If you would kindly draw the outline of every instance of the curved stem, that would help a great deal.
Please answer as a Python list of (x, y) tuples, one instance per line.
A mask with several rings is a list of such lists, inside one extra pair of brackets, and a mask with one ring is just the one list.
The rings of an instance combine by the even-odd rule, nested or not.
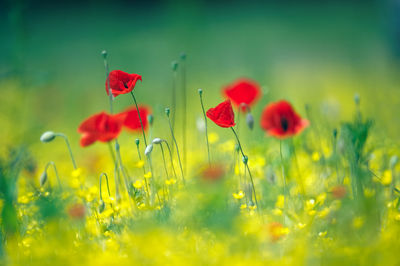
[(68, 149), (69, 150), (69, 154), (74, 168), (76, 171), (77, 167), (72, 151), (68, 138), (65, 134), (61, 133), (57, 133), (54, 135), (64, 138), (65, 141)]
[(101, 201), (102, 199), (102, 178), (104, 175), (106, 179), (107, 189), (109, 197), (111, 197), (111, 193), (110, 192), (108, 178), (107, 174), (103, 172), (103, 173), (100, 174), (99, 181), (99, 194)]
[[(253, 192), (254, 196), (254, 199), (257, 206), (258, 208), (258, 201), (256, 195), (255, 187), (252, 175), (250, 169), (248, 165), (248, 161), (244, 162), (245, 165), (249, 174), (249, 175), (251, 182)], [(236, 132), (235, 131), (233, 127), (231, 127), (231, 129), (235, 136), (240, 150), (243, 157), (247, 157), (244, 153), (239, 139)]]
[(174, 134), (173, 130), (169, 116), (167, 116), (168, 121), (172, 137), (175, 144), (175, 146), (177, 150), (177, 152), (178, 160), (181, 172), (183, 182), (185, 183), (185, 181), (182, 165), (180, 157), (180, 155), (177, 142), (175, 137)]
[(211, 161), (210, 152), (208, 136), (208, 132), (207, 119), (205, 110), (202, 98), (202, 94), (200, 92), (199, 97), (200, 95), (200, 100), (203, 114), (205, 123), (205, 128), (206, 142), (207, 146), (208, 158), (209, 165), (211, 165)]
[(60, 189), (62, 189), (61, 181), (55, 164), (53, 161), (51, 161), (47, 163), (45, 169), (46, 173), (48, 168), (51, 164), (53, 167), (53, 169), (55, 173), (57, 180), (57, 181), (59, 185)]
[(146, 147), (147, 147), (147, 143), (145, 133), (143, 124), (141, 116), (139, 110), (137, 102), (135, 97), (133, 91), (131, 91), (131, 94), (135, 104), (137, 112), (138, 112), (138, 114), (141, 126), (144, 142)]
[(169, 152), (171, 165), (173, 170), (175, 179), (177, 179), (177, 175), (175, 170), (173, 161), (172, 152), (168, 142), (165, 140), (162, 141), (167, 145), (167, 148)]

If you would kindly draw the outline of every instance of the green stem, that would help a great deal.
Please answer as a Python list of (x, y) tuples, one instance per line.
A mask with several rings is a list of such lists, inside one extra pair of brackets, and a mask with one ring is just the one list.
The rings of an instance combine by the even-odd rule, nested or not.
[(57, 180), (57, 181), (59, 185), (60, 189), (62, 189), (61, 181), (55, 164), (53, 161), (49, 161), (51, 162), (48, 162), (45, 168), (46, 173), (48, 168), (51, 164), (53, 167), (53, 169), (55, 173)]
[(65, 141), (68, 149), (69, 150), (69, 154), (74, 168), (76, 171), (77, 167), (72, 151), (68, 138), (65, 134), (61, 133), (57, 133), (54, 135), (64, 138)]
[(120, 198), (119, 188), (119, 184), (118, 177), (119, 177), (118, 164), (115, 157), (111, 143), (112, 142), (108, 142), (109, 150), (114, 163), (114, 175), (116, 198), (117, 202)]
[(175, 169), (173, 161), (172, 152), (168, 142), (165, 140), (162, 141), (167, 145), (167, 148), (169, 152), (171, 165), (173, 170), (175, 179), (177, 179), (177, 175)]
[[(248, 162), (246, 162), (244, 163), (246, 167), (249, 174), (249, 175), (251, 182), (254, 198), (255, 202), (257, 206), (258, 207), (259, 207), (258, 204), (256, 193), (255, 187), (252, 175), (250, 169), (248, 165)], [(239, 139), (237, 134), (233, 127), (231, 127), (231, 129), (235, 136), (240, 150), (243, 157), (243, 158), (247, 158), (247, 157), (244, 153)]]
[(177, 150), (177, 152), (178, 160), (181, 172), (183, 183), (185, 183), (185, 181), (182, 165), (181, 161), (180, 156), (178, 145), (176, 139), (174, 135), (174, 133), (169, 116), (167, 114), (167, 117), (171, 133), (173, 140), (175, 144), (175, 146)]
[(162, 145), (162, 141), (160, 144), (160, 145), (162, 156), (165, 170), (167, 179), (169, 179), (168, 171), (167, 168), (165, 159), (164, 150)]
[(208, 136), (208, 132), (207, 119), (205, 110), (202, 98), (202, 93), (200, 93), (199, 96), (200, 96), (200, 100), (203, 114), (204, 118), (205, 126), (206, 144), (207, 144), (208, 160), (210, 166), (211, 165), (211, 161), (210, 152)]
[(186, 67), (185, 58), (181, 57), (182, 61), (182, 84), (183, 84), (182, 88), (183, 108), (183, 118), (182, 127), (183, 147), (183, 162), (185, 173), (186, 175), (187, 167), (187, 137), (186, 133), (187, 113), (187, 105), (186, 86)]
[(286, 178), (284, 168), (284, 163), (282, 151), (282, 140), (280, 140), (280, 152), (281, 166), (283, 181), (283, 186), (284, 204), (283, 211), (284, 219), (283, 217), (284, 221), (283, 225), (284, 224), (285, 226), (285, 219), (287, 208), (286, 206), (287, 202), (286, 184)]
[(109, 197), (111, 197), (111, 193), (110, 192), (108, 178), (107, 174), (103, 172), (103, 173), (100, 174), (99, 183), (99, 192), (100, 196), (99, 194), (101, 201), (102, 199), (102, 178), (104, 175), (106, 179), (107, 189)]
[(141, 116), (139, 110), (137, 102), (135, 97), (133, 91), (131, 91), (131, 94), (135, 104), (137, 112), (138, 112), (138, 114), (141, 126), (144, 141), (146, 148), (147, 146), (147, 144), (146, 137), (143, 124)]

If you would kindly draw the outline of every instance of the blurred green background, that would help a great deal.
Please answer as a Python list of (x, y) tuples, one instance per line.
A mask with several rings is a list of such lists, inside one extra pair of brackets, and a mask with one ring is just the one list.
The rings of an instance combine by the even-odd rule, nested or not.
[[(332, 122), (328, 127), (334, 127), (338, 121), (350, 119), (354, 110), (353, 95), (359, 92), (363, 111), (377, 122), (375, 130), (383, 137), (397, 141), (400, 121), (398, 117), (400, 100), (399, 84), (400, 46), (400, 1), (278, 1), (274, 2), (252, 1), (72, 1), (31, 1), (19, 0), (1, 2), (0, 47), (0, 114), (2, 151), (9, 145), (23, 144), (36, 146), (41, 133), (46, 130), (64, 132), (70, 136), (73, 147), (77, 151), (79, 136), (75, 131), (80, 122), (91, 114), (108, 109), (108, 100), (105, 93), (105, 73), (100, 53), (104, 48), (109, 52), (110, 68), (142, 74), (144, 82), (134, 89), (138, 100), (151, 106), (156, 115), (161, 116), (163, 108), (170, 105), (172, 77), (171, 62), (178, 59), (181, 52), (187, 53), (187, 84), (189, 103), (189, 128), (195, 125), (195, 118), (201, 111), (196, 88), (204, 88), (207, 108), (221, 101), (221, 87), (240, 77), (249, 77), (259, 82), (267, 93), (254, 110), (256, 118), (266, 102), (283, 98), (292, 101), (300, 113), (305, 114), (304, 105), (308, 102), (319, 121)], [(122, 110), (132, 102), (130, 97), (119, 96), (115, 102), (116, 110)], [(257, 136), (262, 136), (261, 130), (256, 128)]]

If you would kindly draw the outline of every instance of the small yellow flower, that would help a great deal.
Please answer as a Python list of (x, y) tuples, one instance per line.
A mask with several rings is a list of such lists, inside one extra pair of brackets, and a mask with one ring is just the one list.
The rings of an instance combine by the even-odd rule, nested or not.
[(275, 204), (276, 207), (279, 208), (283, 209), (284, 207), (284, 203), (285, 199), (284, 195), (279, 195), (277, 198), (277, 200)]
[(144, 164), (145, 164), (143, 160), (139, 160), (134, 166), (134, 167), (139, 168), (143, 168)]
[(77, 178), (81, 176), (83, 172), (83, 169), (82, 168), (78, 168), (74, 170), (73, 170), (71, 174), (72, 177)]
[(176, 179), (170, 178), (172, 179), (169, 179), (165, 180), (165, 184), (168, 185), (172, 185), (176, 183)]
[(353, 227), (357, 229), (361, 228), (364, 224), (364, 219), (361, 217), (355, 217), (353, 220)]
[(208, 134), (208, 140), (210, 144), (212, 144), (216, 143), (219, 139), (218, 133), (217, 135), (215, 132), (212, 132)]
[(238, 193), (234, 193), (232, 194), (235, 199), (242, 199), (245, 195), (245, 194), (241, 189)]
[(143, 182), (141, 180), (137, 180), (135, 181), (137, 182), (133, 183), (133, 187), (137, 189), (141, 189), (143, 186)]
[(381, 181), (382, 184), (385, 185), (390, 185), (392, 181), (392, 175), (390, 170), (385, 170), (387, 171), (384, 171)]
[(254, 210), (258, 207), (255, 205), (251, 205), (253, 206), (249, 206), (250, 211), (251, 210)]
[(273, 211), (272, 209), (272, 213), (277, 216), (281, 216), (283, 213), (281, 209), (277, 208), (276, 207)]
[(151, 172), (146, 172), (148, 173), (144, 174), (144, 178), (148, 179), (152, 177), (152, 176)]
[(325, 237), (327, 235), (327, 231), (322, 231), (324, 232), (319, 232), (318, 236), (321, 237)]
[(30, 199), (26, 196), (25, 195), (23, 196), (18, 197), (18, 203), (26, 204), (29, 203)]
[(312, 160), (315, 161), (319, 161), (320, 160), (320, 156), (318, 152), (313, 152), (312, 155)]
[(242, 210), (247, 208), (247, 204), (241, 204), (240, 209)]

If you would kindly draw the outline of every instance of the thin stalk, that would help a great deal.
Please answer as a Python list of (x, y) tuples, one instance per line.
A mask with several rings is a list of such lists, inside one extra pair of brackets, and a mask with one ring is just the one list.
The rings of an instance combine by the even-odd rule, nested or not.
[(162, 155), (164, 166), (165, 171), (167, 179), (169, 179), (168, 171), (167, 168), (165, 159), (164, 150), (162, 145), (162, 141), (160, 144), (160, 146)]
[[(147, 199), (149, 199), (150, 195), (150, 190), (149, 185), (146, 178), (144, 178), (145, 182), (145, 187), (147, 195)], [(142, 160), (142, 158), (140, 153), (139, 144), (140, 146), (138, 138), (136, 143), (137, 149), (137, 151), (139, 159), (140, 160)], [(146, 170), (145, 170), (144, 166), (142, 167), (144, 175), (146, 174)]]
[(168, 142), (165, 140), (162, 141), (167, 145), (167, 148), (169, 152), (171, 165), (173, 170), (175, 179), (177, 179), (177, 175), (175, 170), (173, 161), (172, 152)]
[(103, 173), (100, 174), (99, 183), (99, 194), (101, 201), (102, 199), (102, 178), (104, 175), (106, 179), (107, 189), (109, 197), (111, 197), (111, 195), (109, 185), (108, 178), (107, 174), (103, 172)]
[(180, 157), (179, 149), (178, 146), (174, 133), (171, 123), (169, 115), (167, 115), (167, 118), (169, 125), (172, 137), (175, 144), (175, 146), (177, 150), (177, 152), (178, 160), (181, 172), (183, 182), (185, 183), (185, 181), (182, 165)]
[(68, 138), (65, 134), (61, 133), (57, 133), (54, 135), (64, 138), (65, 141), (68, 149), (69, 150), (69, 154), (74, 168), (76, 171), (77, 167), (76, 162), (74, 158), (70, 144)]
[(210, 149), (209, 147), (208, 132), (207, 119), (205, 110), (202, 97), (202, 91), (203, 90), (199, 89), (199, 93), (200, 101), (204, 118), (205, 124), (205, 128), (206, 142), (207, 146), (208, 158), (209, 165), (211, 165)]
[(133, 91), (131, 91), (131, 94), (136, 107), (136, 109), (138, 113), (139, 119), (141, 126), (144, 141), (146, 148), (147, 146), (147, 144), (146, 137), (143, 124), (141, 116), (139, 110), (137, 102), (135, 97)]
[(53, 161), (51, 161), (47, 163), (45, 169), (45, 171), (46, 173), (48, 168), (51, 164), (53, 167), (53, 169), (55, 173), (57, 180), (57, 181), (59, 185), (60, 189), (62, 189), (61, 181), (55, 164)]
[(186, 84), (186, 55), (182, 53), (181, 57), (182, 65), (182, 84), (183, 114), (182, 128), (183, 146), (183, 162), (185, 173), (186, 175), (187, 167), (187, 137), (186, 133), (187, 113), (187, 105)]
[(109, 149), (112, 159), (114, 163), (114, 176), (115, 186), (116, 200), (118, 201), (120, 198), (119, 187), (119, 183), (118, 179), (119, 179), (118, 163), (114, 154), (113, 148), (112, 147), (111, 142), (108, 142)]
[(283, 209), (284, 217), (284, 226), (285, 224), (285, 219), (287, 208), (286, 206), (287, 202), (286, 184), (286, 178), (284, 168), (284, 163), (282, 151), (282, 140), (280, 140), (280, 152), (281, 166), (283, 181), (283, 186), (284, 204), (284, 211)]
[(157, 189), (155, 185), (155, 180), (154, 180), (155, 178), (153, 170), (152, 161), (150, 155), (147, 156), (147, 157), (149, 164), (150, 168), (151, 176), (153, 180), (153, 185), (156, 195), (157, 198), (159, 202), (161, 208), (162, 204), (162, 203), (158, 193)]
[(291, 139), (291, 142), (294, 156), (295, 160), (296, 169), (298, 174), (298, 180), (301, 190), (302, 195), (305, 195), (305, 190), (304, 183), (301, 177), (300, 170), (300, 169), (296, 152), (294, 144), (293, 139)]
[[(249, 174), (249, 175), (251, 182), (253, 193), (251, 194), (254, 194), (254, 199), (257, 206), (259, 208), (258, 203), (256, 195), (255, 187), (252, 175), (247, 161), (245, 162), (244, 160), (245, 167), (246, 167)], [(240, 141), (236, 132), (232, 126), (231, 129), (235, 136), (240, 150), (243, 157), (247, 159), (248, 157), (244, 154)]]

